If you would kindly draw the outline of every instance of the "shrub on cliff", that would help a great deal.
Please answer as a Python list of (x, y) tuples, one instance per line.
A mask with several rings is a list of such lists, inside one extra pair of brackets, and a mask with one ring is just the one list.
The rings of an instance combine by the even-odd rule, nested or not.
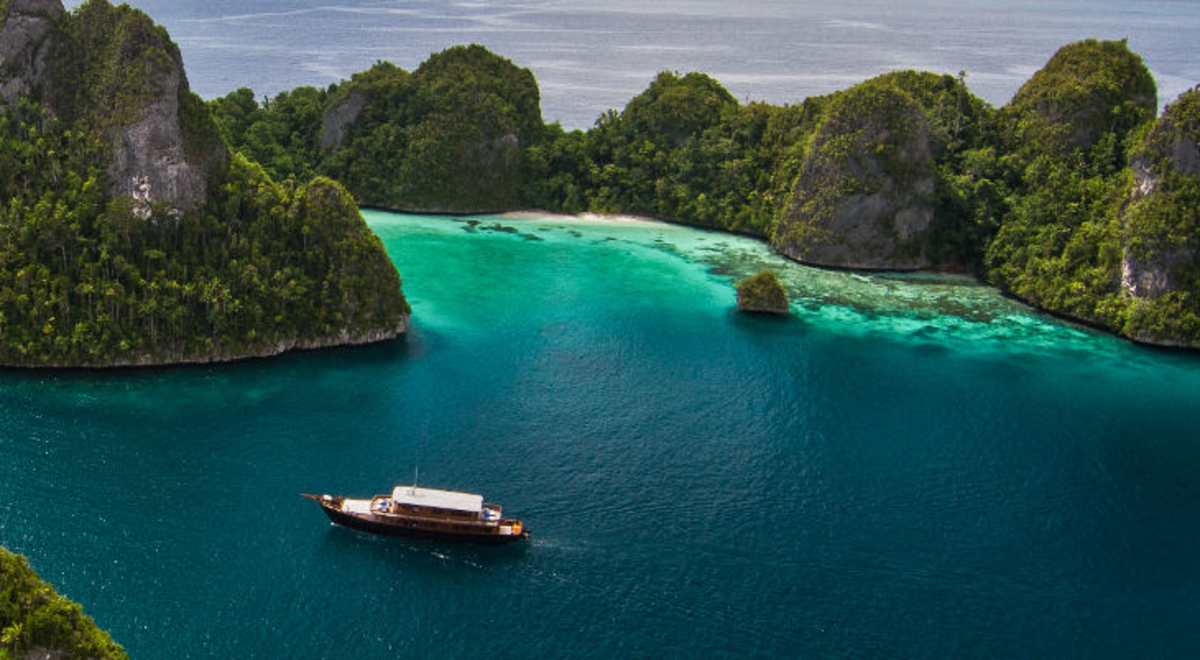
[(116, 644), (107, 633), (97, 627), (92, 619), (84, 614), (81, 607), (55, 592), (52, 586), (42, 581), (30, 567), (26, 559), (0, 546), (0, 660), (35, 657), (105, 660), (127, 660), (128, 657), (120, 645)]

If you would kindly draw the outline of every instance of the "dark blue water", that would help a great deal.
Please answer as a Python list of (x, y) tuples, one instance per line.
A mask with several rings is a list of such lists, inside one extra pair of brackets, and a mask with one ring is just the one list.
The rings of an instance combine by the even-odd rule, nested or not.
[(970, 88), (992, 104), (1001, 105), (1061, 46), (1084, 38), (1129, 39), (1130, 48), (1143, 55), (1158, 82), (1162, 104), (1200, 82), (1200, 58), (1196, 57), (1195, 35), (1200, 31), (1200, 0), (1061, 0), (1050, 2), (995, 0), (855, 0), (836, 2), (813, 0), (658, 0), (489, 0), (485, 2), (446, 0), (213, 0), (202, 2), (137, 0), (133, 2), (167, 27), (182, 49), (192, 87), (208, 99), (244, 86), (269, 95), (301, 85), (322, 86), (344, 79), (383, 58), (411, 70), (431, 54), (457, 44), (480, 43), (534, 71), (541, 87), (544, 117), (584, 129), (608, 108), (621, 108), (664, 70), (710, 72), (739, 99), (787, 103), (845, 88), (884, 72), (912, 68), (954, 74), (965, 70)]
[[(222, 366), (94, 373), (0, 372), (0, 543), (29, 556), (35, 568), (86, 609), (138, 658), (772, 657), (1195, 657), (1200, 615), (1200, 359), (1152, 351), (1046, 320), (963, 279), (848, 275), (788, 266), (754, 241), (659, 224), (558, 219), (487, 219), (473, 231), (464, 221), (371, 214), (367, 216), (400, 267), (415, 312), (413, 333), (403, 342)], [(369, 495), (408, 480), (419, 464), (422, 485), (482, 492), (534, 530), (528, 546), (493, 549), (375, 539), (332, 526), (301, 491)], [(748, 318), (734, 313), (731, 277), (764, 264), (780, 267), (795, 299), (791, 320)]]

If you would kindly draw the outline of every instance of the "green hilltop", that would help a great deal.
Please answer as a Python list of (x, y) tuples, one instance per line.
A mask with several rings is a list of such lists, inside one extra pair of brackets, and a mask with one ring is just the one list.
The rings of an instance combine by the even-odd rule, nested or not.
[(265, 163), (274, 177), (303, 179), (316, 173), (337, 178), (361, 204), (413, 211), (479, 212), (531, 207), (561, 212), (633, 213), (762, 237), (794, 260), (833, 268), (967, 271), (1038, 307), (1147, 343), (1200, 348), (1200, 283), (1197, 272), (1195, 91), (1185, 94), (1156, 119), (1156, 84), (1141, 59), (1122, 41), (1087, 40), (1065, 46), (1002, 108), (993, 108), (968, 91), (966, 73), (956, 76), (910, 71), (885, 74), (843, 91), (790, 105), (740, 104), (716, 81), (702, 73), (662, 73), (621, 111), (608, 111), (586, 132), (542, 124), (532, 74), (478, 46), (458, 47), (434, 56), (411, 74), (385, 62), (329, 89), (300, 88), (260, 103), (245, 88), (209, 104), (228, 142)]
[(263, 164), (273, 178), (305, 180), (317, 173), (343, 181), (361, 204), (389, 209), (449, 212), (503, 211), (521, 205), (522, 147), (540, 140), (544, 128), (540, 112), (539, 91), (531, 73), (477, 46), (455, 47), (431, 57), (411, 74), (385, 62), (327, 89), (304, 87), (277, 95), (260, 106), (251, 90), (241, 89), (210, 104), (228, 143)]
[(163, 29), (137, 10), (93, 0), (66, 14), (58, 0), (7, 0), (0, 22), (0, 364), (20, 366), (101, 366), (201, 362), (273, 354), (291, 349), (373, 341), (395, 336), (406, 328), (408, 310), (394, 266), (339, 182), (319, 177), (303, 183), (273, 181), (257, 164), (227, 148), (206, 104), (189, 90), (179, 51)]

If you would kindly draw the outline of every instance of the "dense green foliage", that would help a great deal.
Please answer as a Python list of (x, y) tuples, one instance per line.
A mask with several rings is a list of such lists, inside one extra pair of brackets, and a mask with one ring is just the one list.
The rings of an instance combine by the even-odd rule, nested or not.
[(631, 212), (768, 237), (790, 182), (777, 174), (785, 160), (801, 141), (805, 127), (813, 122), (819, 99), (795, 108), (754, 104), (741, 107), (726, 90), (706, 75), (661, 73), (622, 113), (610, 112), (601, 117), (592, 131), (567, 133), (553, 126), (547, 140), (526, 152), (531, 175), (525, 197), (528, 205), (559, 211)]
[(97, 165), (95, 137), (70, 131), (28, 104), (18, 116), (0, 115), (0, 193), (9, 202), (0, 213), (0, 362), (29, 365), (93, 364), (206, 359), (258, 352), (280, 344), (315, 342), (350, 328), (352, 336), (367, 328), (393, 327), (407, 309), (398, 295), (399, 279), (387, 260), (361, 256), (383, 254), (379, 240), (366, 228), (351, 200), (335, 182), (320, 178), (305, 186), (276, 185), (254, 164), (236, 156), (220, 189), (203, 213), (181, 217), (160, 207), (148, 222), (135, 217), (128, 199), (106, 200), (99, 183), (105, 174)]
[(0, 106), (0, 363), (29, 366), (70, 366), (202, 361), (272, 353), (291, 347), (367, 339), (402, 327), (408, 310), (395, 269), (342, 186), (322, 177), (304, 185), (274, 183), (258, 166), (239, 156), (223, 167), (225, 148), (204, 103), (181, 90), (178, 113), (186, 150), (218, 154), (222, 166), (212, 168), (206, 205), (184, 214), (162, 203), (140, 210), (129, 197), (109, 198), (106, 166), (113, 148), (110, 128), (128, 122), (157, 91), (142, 86), (179, 54), (164, 32), (138, 11), (91, 0), (59, 22), (51, 74), (44, 95), (55, 112), (28, 98), (15, 107)]
[(315, 176), (320, 157), (318, 145), (323, 107), (328, 96), (327, 92), (310, 87), (301, 87), (289, 92), (280, 93), (272, 99), (264, 99), (261, 108), (250, 89), (242, 88), (210, 103), (210, 107), (224, 137), (230, 146), (236, 148), (249, 159), (260, 164), (272, 179), (280, 181), (291, 179), (306, 181)]
[[(920, 262), (969, 271), (1036, 305), (1143, 339), (1200, 342), (1191, 292), (1196, 290), (1193, 197), (1197, 172), (1156, 170), (1156, 194), (1138, 198), (1131, 164), (1141, 140), (1174, 140), (1185, 131), (1150, 130), (1156, 105), (1154, 79), (1124, 42), (1086, 41), (1063, 47), (1004, 108), (995, 111), (968, 91), (964, 74), (953, 76), (907, 71), (883, 75), (848, 90), (786, 106), (740, 104), (708, 75), (662, 73), (621, 112), (608, 111), (588, 131), (566, 131), (556, 124), (540, 127), (520, 104), (495, 102), (507, 69), (480, 50), (431, 59), (458, 81), (456, 103), (437, 109), (455, 116), (425, 151), (413, 147), (414, 126), (430, 122), (416, 77), (384, 63), (329, 91), (293, 91), (259, 107), (246, 90), (212, 103), (232, 142), (263, 161), (283, 163), (273, 171), (281, 176), (325, 173), (343, 179), (359, 201), (433, 210), (532, 207), (564, 212), (631, 212), (775, 239), (777, 247), (841, 238), (811, 234), (813, 226), (791, 221), (823, 204), (851, 218), (856, 201), (881, 190), (894, 191), (896, 209), (932, 210), (933, 221), (915, 237), (890, 236), (888, 227), (866, 241), (909, 241), (899, 249), (879, 251), (904, 263)], [(501, 174), (475, 173), (479, 181), (509, 190), (489, 194), (484, 205), (462, 181), (461, 145), (481, 141), (473, 122), (503, 123), (520, 136), (520, 171), (476, 158)], [(333, 151), (321, 148), (319, 135), (334, 108), (345, 107), (357, 89), (367, 100), (359, 118), (348, 123), (346, 142)], [(1122, 280), (1131, 258), (1147, 265), (1169, 290), (1145, 294)], [(510, 76), (506, 84), (523, 99), (536, 100), (536, 86)], [(1169, 161), (1162, 148), (1142, 147), (1143, 161), (1161, 164)], [(1180, 127), (1190, 101), (1173, 106)]]
[(742, 280), (736, 284), (738, 307), (746, 311), (780, 313), (787, 314), (789, 310), (786, 291), (774, 272), (765, 270)]
[[(360, 203), (390, 208), (459, 211), (508, 209), (520, 205), (521, 148), (537, 140), (543, 131), (537, 87), (531, 73), (479, 46), (455, 47), (431, 57), (412, 74), (384, 62), (344, 83), (324, 90), (303, 87), (257, 104), (250, 90), (241, 89), (210, 104), (229, 144), (261, 162), (274, 177), (304, 179), (318, 173), (342, 180)], [(361, 109), (338, 130), (322, 125), (327, 112), (332, 117), (347, 105)], [(331, 134), (344, 133), (334, 144), (321, 145), (323, 128)]]
[(1200, 94), (1200, 88), (1194, 88), (1169, 106), (1162, 117), (1134, 148), (1135, 171), (1151, 185), (1152, 189), (1136, 196), (1123, 213), (1122, 238), (1130, 259), (1138, 263), (1148, 263), (1162, 268), (1169, 290), (1152, 293), (1132, 302), (1123, 330), (1131, 336), (1152, 340), (1168, 340), (1181, 337), (1200, 337), (1200, 261), (1195, 257), (1200, 244)]
[(0, 660), (14, 660), (25, 657), (27, 653), (41, 651), (52, 653), (48, 657), (78, 659), (110, 660), (127, 659), (126, 653), (84, 613), (79, 605), (56, 593), (52, 586), (42, 581), (29, 565), (26, 559), (0, 546)]
[(1121, 42), (1085, 41), (1065, 47), (1015, 95), (1014, 102), (1003, 110), (997, 140), (1006, 153), (1000, 166), (1005, 170), (1006, 203), (999, 211), (1000, 229), (987, 248), (988, 277), (993, 283), (1038, 306), (1123, 331), (1132, 303), (1121, 284), (1123, 252), (1121, 209), (1129, 195), (1132, 178), (1127, 166), (1133, 143), (1151, 120), (1156, 106), (1154, 81), (1140, 59)]

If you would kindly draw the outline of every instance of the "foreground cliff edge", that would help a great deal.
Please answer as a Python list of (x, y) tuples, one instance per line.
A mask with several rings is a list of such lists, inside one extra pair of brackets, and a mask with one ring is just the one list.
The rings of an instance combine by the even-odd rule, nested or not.
[(0, 364), (13, 366), (94, 367), (219, 361), (276, 354), (287, 350), (373, 342), (395, 337), (406, 330), (409, 312), (395, 268), (342, 185), (321, 176), (304, 183), (274, 181), (257, 164), (229, 151), (203, 101), (189, 91), (178, 48), (164, 31), (138, 10), (91, 0), (67, 14), (59, 0), (0, 0), (0, 287)]
[(1200, 348), (1199, 240), (1196, 91), (1185, 93), (1156, 120), (1156, 84), (1143, 63), (1122, 41), (1086, 41), (1063, 46), (1002, 109), (993, 108), (969, 92), (965, 73), (955, 76), (909, 71), (884, 74), (848, 89), (787, 106), (739, 102), (707, 75), (662, 73), (621, 111), (608, 111), (586, 132), (542, 124), (532, 73), (478, 46), (456, 47), (433, 56), (411, 74), (385, 62), (327, 89), (301, 87), (259, 104), (246, 88), (209, 103), (229, 144), (259, 160), (276, 177), (326, 175), (344, 182), (360, 203), (397, 210), (472, 212), (535, 208), (564, 213), (629, 213), (762, 237), (781, 253), (803, 263), (833, 268), (966, 271), (1033, 305), (1148, 344)]
[(98, 628), (90, 617), (84, 614), (80, 606), (60, 595), (34, 572), (25, 558), (0, 547), (0, 659), (45, 658), (111, 660), (127, 660), (128, 657), (120, 645), (116, 644), (106, 632)]

